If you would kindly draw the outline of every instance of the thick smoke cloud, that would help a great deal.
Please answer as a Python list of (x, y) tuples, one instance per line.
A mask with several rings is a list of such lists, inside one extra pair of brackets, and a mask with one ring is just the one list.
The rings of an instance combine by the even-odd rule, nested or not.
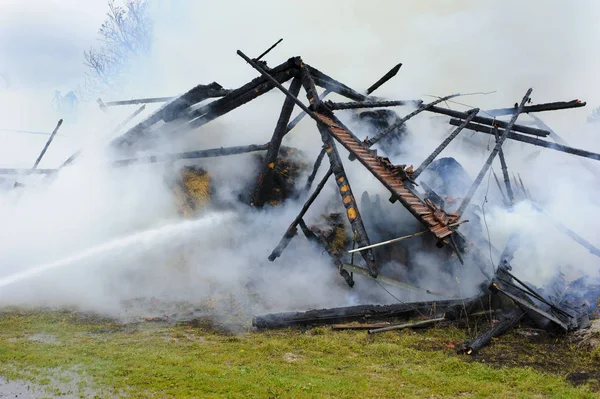
[[(135, 73), (113, 98), (177, 95), (200, 83), (216, 82), (233, 89), (258, 75), (234, 53), (237, 48), (254, 57), (281, 36), (285, 41), (266, 58), (271, 66), (295, 55), (357, 89), (365, 89), (396, 63), (404, 63), (399, 75), (376, 92), (378, 96), (397, 99), (430, 98), (425, 95), (497, 91), (492, 94), (460, 97), (447, 105), (455, 109), (505, 107), (519, 101), (528, 87), (534, 87), (533, 102), (581, 99), (591, 104), (586, 108), (540, 116), (574, 146), (599, 151), (594, 126), (583, 126), (586, 116), (600, 101), (593, 84), (599, 60), (588, 44), (599, 38), (594, 23), (599, 10), (596, 2), (481, 2), (404, 2), (284, 3), (276, 1), (215, 3), (157, 1), (152, 5), (156, 39), (150, 61), (135, 65)], [(394, 301), (379, 287), (357, 278), (357, 287), (348, 289), (322, 252), (299, 235), (275, 263), (265, 260), (302, 204), (293, 201), (280, 208), (258, 213), (235, 203), (235, 197), (253, 177), (254, 157), (246, 155), (196, 162), (207, 169), (217, 184), (217, 197), (229, 201), (229, 211), (207, 209), (198, 223), (190, 222), (180, 229), (171, 226), (179, 220), (167, 181), (182, 163), (113, 170), (101, 166), (115, 155), (103, 149), (115, 126), (136, 108), (113, 109), (103, 115), (94, 104), (84, 104), (76, 122), (67, 120), (41, 167), (56, 167), (81, 146), (86, 150), (80, 162), (62, 171), (51, 184), (40, 183), (38, 178), (24, 179), (30, 188), (0, 194), (0, 278), (100, 247), (105, 249), (0, 289), (0, 304), (27, 303), (76, 304), (89, 309), (120, 312), (119, 301), (139, 296), (195, 301), (206, 296), (232, 294), (244, 303), (250, 290), (256, 290), (273, 309), (342, 305), (364, 298), (386, 302)], [(19, 87), (2, 91), (0, 119), (6, 128), (49, 131), (61, 116), (47, 107), (53, 87), (69, 87), (80, 73), (81, 54), (98, 27), (90, 22), (102, 18), (103, 8), (96, 4), (87, 24), (60, 23), (62, 17), (48, 17), (56, 27), (41, 25), (23, 37), (15, 27), (0, 35), (0, 48), (8, 61), (2, 68), (19, 71)], [(510, 171), (518, 172), (537, 201), (549, 213), (594, 243), (599, 171), (593, 160), (582, 160), (543, 148), (533, 162), (526, 159), (538, 148), (508, 141), (505, 150)], [(521, 246), (514, 259), (515, 273), (542, 285), (561, 267), (572, 265), (597, 278), (597, 259), (554, 229), (550, 223), (525, 203), (508, 212), (503, 208), (495, 182), (486, 177), (472, 204), (484, 207), (491, 243), (501, 251), (511, 232), (522, 232)], [(267, 142), (271, 136), (283, 99), (283, 94), (274, 91), (195, 132), (165, 138), (149, 152), (164, 152)], [(409, 135), (394, 163), (418, 165), (451, 130), (444, 118), (421, 115), (407, 123)], [(423, 287), (457, 292), (457, 275), (464, 295), (475, 291), (481, 276), (468, 269), (442, 267), (433, 245), (416, 262), (423, 269), (414, 276)], [(473, 179), (493, 146), (487, 136), (465, 131), (442, 155), (456, 157)], [(47, 137), (1, 132), (1, 165), (30, 167)], [(320, 138), (312, 120), (306, 118), (284, 142), (302, 149), (311, 163), (320, 149)], [(344, 162), (357, 199), (365, 189), (387, 202), (388, 194), (358, 162)], [(38, 79), (20, 64), (36, 60), (26, 43), (44, 44), (41, 38), (55, 37), (45, 54), (44, 77)], [(328, 185), (307, 218), (310, 223), (339, 204), (334, 184)], [(422, 229), (399, 204), (384, 206), (398, 220), (398, 235)], [(163, 226), (163, 232), (106, 248), (104, 244)], [(174, 269), (172, 260), (184, 252), (188, 268)], [(15, 18), (27, 18), (16, 3), (7, 3)], [(8, 45), (11, 36), (24, 46), (18, 52)], [(81, 6), (73, 6), (65, 15), (82, 16)], [(362, 138), (368, 132), (349, 123)], [(80, 59), (75, 59), (71, 47), (78, 48)], [(72, 35), (83, 37), (65, 44)], [(400, 115), (411, 111), (407, 108), (397, 109)], [(339, 116), (349, 122), (351, 112)], [(497, 161), (493, 169), (501, 175)], [(415, 298), (397, 291), (405, 299)], [(340, 148), (343, 160), (348, 154)]]

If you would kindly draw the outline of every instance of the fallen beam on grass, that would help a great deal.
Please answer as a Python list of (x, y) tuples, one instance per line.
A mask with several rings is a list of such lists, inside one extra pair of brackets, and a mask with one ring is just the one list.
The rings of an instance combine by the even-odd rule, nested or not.
[(423, 327), (427, 326), (446, 320), (443, 316), (442, 318), (437, 318), (409, 323), (400, 324), (388, 326), (385, 327), (368, 330), (368, 334), (372, 334), (384, 332), (409, 328)]
[(312, 310), (301, 312), (291, 312), (277, 313), (255, 316), (252, 321), (252, 326), (261, 329), (274, 329), (296, 327), (303, 327), (347, 323), (361, 321), (372, 321), (393, 318), (399, 318), (408, 319), (430, 313), (441, 314), (458, 306), (462, 307), (465, 302), (461, 299), (447, 300), (405, 303), (386, 305), (361, 305), (346, 307)]

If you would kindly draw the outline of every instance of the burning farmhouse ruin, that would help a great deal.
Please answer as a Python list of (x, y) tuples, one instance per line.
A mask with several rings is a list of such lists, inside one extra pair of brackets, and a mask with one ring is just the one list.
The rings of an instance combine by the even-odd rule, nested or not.
[[(485, 200), (493, 200), (509, 212), (520, 204), (527, 204), (562, 232), (565, 240), (575, 241), (581, 249), (600, 257), (600, 250), (568, 227), (567, 222), (550, 219), (520, 174), (506, 160), (508, 141), (598, 161), (600, 154), (572, 147), (536, 115), (586, 106), (581, 100), (534, 103), (530, 87), (514, 105), (491, 110), (476, 108), (458, 111), (446, 106), (462, 94), (452, 94), (431, 100), (378, 98), (374, 92), (401, 71), (400, 63), (366, 89), (354, 89), (315, 67), (319, 61), (293, 57), (275, 66), (263, 60), (273, 47), (254, 59), (238, 51), (242, 61), (255, 70), (258, 77), (233, 90), (214, 83), (197, 85), (181, 96), (105, 102), (97, 100), (103, 113), (120, 106), (141, 105), (115, 132), (133, 120), (142, 120), (110, 142), (111, 150), (119, 156), (109, 167), (122, 168), (148, 163), (174, 163), (253, 153), (257, 168), (234, 199), (248, 211), (269, 218), (269, 210), (291, 201), (300, 205), (278, 242), (273, 242), (266, 257), (273, 268), (286, 269), (286, 250), (298, 240), (308, 240), (326, 256), (332, 269), (351, 291), (365, 285), (357, 305), (324, 309), (256, 315), (252, 324), (259, 329), (333, 325), (337, 328), (369, 329), (369, 333), (447, 323), (466, 323), (482, 316), (490, 322), (487, 330), (459, 350), (467, 354), (476, 353), (494, 338), (521, 324), (562, 334), (589, 328), (597, 310), (600, 285), (584, 275), (574, 279), (558, 274), (551, 285), (538, 286), (519, 277), (519, 270), (528, 266), (514, 263), (514, 253), (521, 247), (520, 231), (512, 231), (504, 247), (496, 249), (489, 236), (485, 211), (474, 199), (485, 190)], [(176, 153), (162, 153), (153, 143), (190, 132), (201, 135), (202, 127), (271, 91), (280, 92), (281, 106), (274, 130), (257, 144), (210, 148), (192, 148)], [(214, 194), (214, 186), (220, 183), (199, 163), (178, 169), (178, 178), (168, 182), (182, 217), (193, 218), (207, 205), (226, 208)], [(436, 115), (449, 127), (449, 133), (420, 164), (410, 165), (402, 160), (409, 134), (407, 122)], [(488, 156), (472, 178), (447, 147), (466, 136)], [(310, 119), (316, 133), (310, 145), (320, 150), (316, 159), (308, 159), (304, 152), (283, 143), (302, 119)], [(31, 170), (2, 169), (2, 175), (43, 174), (42, 184), (52, 184), (52, 177), (79, 160), (77, 152), (56, 169), (37, 169), (60, 126), (61, 120)], [(388, 196), (365, 191), (363, 182), (348, 177), (348, 166), (363, 168)], [(328, 184), (338, 192), (332, 204), (323, 209), (317, 199)], [(369, 296), (369, 290), (383, 291), (389, 292), (391, 303), (384, 304)], [(148, 103), (163, 103), (154, 113), (143, 116)], [(456, 280), (459, 284), (439, 284), (438, 273)], [(10, 189), (27, 190), (27, 184), (15, 182)], [(310, 212), (321, 215), (316, 224), (306, 217)], [(460, 286), (463, 278), (469, 275), (472, 287)], [(418, 269), (426, 253), (427, 272)], [(401, 301), (391, 291), (409, 293)], [(326, 99), (331, 93), (344, 101)], [(236, 126), (243, 138), (244, 124)], [(491, 168), (498, 164), (499, 173)]]

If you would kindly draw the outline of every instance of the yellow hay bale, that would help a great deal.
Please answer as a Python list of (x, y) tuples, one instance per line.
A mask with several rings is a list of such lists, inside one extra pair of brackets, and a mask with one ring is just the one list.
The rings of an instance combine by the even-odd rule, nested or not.
[(343, 251), (349, 241), (348, 237), (345, 230), (343, 226), (341, 227), (336, 227), (333, 238), (329, 245), (330, 252), (336, 252)]
[(209, 174), (202, 170), (196, 169), (186, 169), (183, 173), (182, 180), (183, 184), (186, 189), (188, 196), (196, 208), (200, 207), (210, 201), (210, 189), (211, 179)]
[(185, 168), (182, 172), (181, 176), (178, 182), (173, 188), (175, 198), (175, 202), (180, 214), (186, 218), (194, 217), (195, 213), (211, 200), (210, 194), (211, 188), (211, 177), (206, 171), (196, 168)]

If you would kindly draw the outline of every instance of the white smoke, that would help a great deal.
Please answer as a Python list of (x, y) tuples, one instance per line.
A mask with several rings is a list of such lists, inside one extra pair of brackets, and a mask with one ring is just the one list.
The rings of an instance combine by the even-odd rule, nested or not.
[[(548, 1), (487, 3), (472, 1), (433, 3), (346, 2), (342, 4), (317, 2), (285, 3), (275, 1), (214, 3), (156, 1), (154, 5), (155, 43), (150, 63), (136, 65), (134, 77), (109, 99), (179, 95), (197, 84), (215, 82), (232, 89), (258, 76), (234, 51), (240, 49), (253, 58), (282, 36), (285, 40), (266, 57), (270, 67), (299, 54), (305, 62), (362, 91), (398, 62), (405, 63), (397, 76), (377, 91), (376, 95), (394, 99), (434, 99), (425, 95), (497, 91), (492, 94), (460, 97), (447, 104), (455, 109), (511, 107), (532, 86), (534, 103), (581, 98), (593, 107), (600, 103), (600, 97), (593, 85), (599, 57), (587, 47), (597, 38), (594, 16), (598, 15), (596, 2), (565, 3)], [(233, 293), (244, 299), (249, 281), (258, 286), (264, 301), (277, 309), (345, 304), (357, 297), (345, 286), (326, 256), (299, 235), (273, 264), (266, 259), (299, 209), (302, 202), (290, 202), (280, 208), (258, 213), (236, 204), (234, 220), (196, 229), (188, 235), (140, 246), (131, 242), (131, 250), (78, 260), (60, 269), (48, 270), (35, 279), (16, 282), (0, 295), (1, 303), (73, 303), (100, 310), (115, 310), (119, 301), (142, 295), (192, 300), (219, 292)], [(39, 184), (39, 178), (26, 178), (27, 189), (0, 194), (0, 278), (38, 266), (60, 261), (82, 251), (174, 222), (177, 216), (172, 194), (165, 180), (183, 163), (115, 169), (102, 167), (112, 156), (102, 150), (115, 126), (138, 107), (112, 107), (106, 115), (93, 103), (83, 105), (77, 121), (67, 120), (39, 167), (56, 167), (82, 146), (86, 150), (80, 161), (61, 172), (51, 184)], [(596, 222), (598, 169), (595, 162), (543, 148), (535, 161), (527, 162), (526, 157), (539, 148), (509, 141), (504, 146), (510, 173), (519, 173), (534, 197), (551, 215), (594, 243)], [(473, 202), (480, 207), (487, 192), (486, 217), (492, 244), (501, 251), (510, 233), (520, 231), (524, 236), (513, 263), (516, 273), (541, 285), (560, 267), (571, 264), (597, 276), (597, 259), (555, 229), (545, 218), (523, 203), (509, 213), (503, 209), (495, 182), (486, 176)], [(162, 139), (151, 152), (167, 152), (268, 142), (285, 96), (275, 90), (192, 133)], [(49, 131), (62, 115), (47, 108), (51, 94), (46, 83), (0, 91), (0, 128)], [(410, 134), (396, 163), (418, 165), (451, 130), (445, 119), (422, 114), (407, 123)], [(207, 169), (217, 183), (220, 198), (231, 200), (253, 179), (256, 163), (250, 155), (193, 162)], [(539, 115), (573, 146), (599, 151), (593, 127), (582, 128), (590, 107)], [(47, 136), (1, 132), (1, 166), (31, 167)], [(486, 135), (465, 131), (441, 156), (454, 156), (474, 178), (493, 146)], [(306, 118), (283, 143), (303, 150), (311, 161), (321, 148), (320, 136), (311, 119)], [(356, 198), (365, 190), (387, 201), (387, 191), (358, 162), (344, 163)], [(436, 255), (423, 257), (420, 283), (430, 289), (445, 287), (455, 293), (453, 275), (439, 269)], [(307, 222), (316, 221), (339, 196), (332, 181), (307, 215)], [(178, 273), (164, 264), (181, 248), (185, 248), (190, 270)], [(481, 279), (458, 269), (463, 292), (472, 291)], [(421, 229), (398, 203), (385, 209), (397, 211), (415, 231)], [(72, 34), (94, 35), (97, 25), (72, 27)], [(73, 70), (68, 79), (57, 72), (50, 73), (66, 86), (77, 72)], [(358, 276), (355, 291), (368, 290)], [(30, 54), (0, 53), (27, 60)], [(79, 6), (73, 6), (73, 17), (84, 12)], [(407, 106), (396, 110), (401, 115), (410, 112)], [(157, 108), (148, 104), (145, 116)], [(356, 134), (363, 138), (368, 132), (357, 129)], [(580, 165), (586, 162), (596, 175)], [(348, 153), (339, 147), (343, 161)], [(380, 301), (393, 300), (382, 293)], [(349, 113), (338, 113), (347, 122)], [(502, 176), (496, 160), (494, 170)]]

